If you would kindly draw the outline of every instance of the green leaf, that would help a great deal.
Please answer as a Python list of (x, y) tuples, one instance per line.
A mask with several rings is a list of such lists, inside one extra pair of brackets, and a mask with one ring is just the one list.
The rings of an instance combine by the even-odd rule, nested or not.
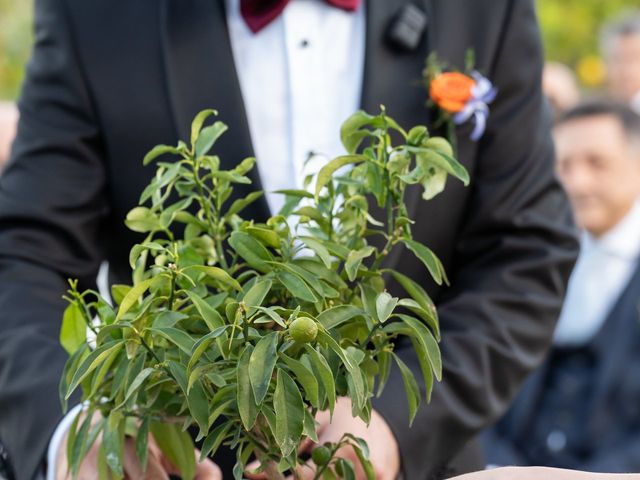
[(327, 330), (335, 328), (356, 317), (364, 315), (366, 313), (359, 308), (352, 305), (339, 305), (323, 311), (317, 317), (318, 322)]
[(276, 426), (275, 439), (283, 455), (287, 456), (298, 447), (302, 435), (304, 424), (304, 406), (302, 398), (296, 384), (284, 370), (277, 369), (277, 381), (274, 396), (274, 406), (276, 417)]
[(265, 314), (272, 320), (277, 324), (283, 328), (288, 328), (282, 317), (277, 313), (273, 307), (267, 307), (269, 308), (261, 307), (253, 307), (257, 310)]
[(111, 296), (113, 300), (116, 305), (120, 305), (128, 292), (133, 288), (129, 285), (115, 284), (111, 286)]
[(339, 477), (343, 480), (356, 480), (354, 467), (353, 463), (349, 460), (342, 458), (338, 458), (336, 461), (336, 470), (339, 474)]
[(235, 200), (224, 215), (225, 219), (229, 219), (230, 218), (241, 211), (246, 207), (264, 195), (264, 191), (255, 191), (250, 193), (244, 198)]
[(119, 350), (124, 347), (124, 341), (112, 341), (97, 348), (86, 357), (75, 372), (71, 381), (67, 392), (64, 398), (68, 399), (80, 383), (92, 372), (113, 352)]
[(276, 231), (267, 228), (261, 227), (252, 226), (244, 227), (244, 231), (245, 231), (265, 245), (272, 248), (280, 248), (280, 237)]
[(313, 292), (301, 278), (293, 274), (286, 271), (280, 271), (276, 274), (278, 279), (293, 296), (301, 300), (313, 303), (317, 302), (319, 300)]
[(316, 423), (314, 419), (309, 410), (305, 408), (304, 412), (303, 435), (307, 437), (312, 441), (319, 444), (319, 440), (317, 434)]
[(270, 267), (264, 262), (273, 261), (273, 257), (264, 245), (247, 233), (238, 231), (234, 231), (229, 238), (229, 244), (238, 254), (242, 258), (251, 266), (262, 272), (267, 272)]
[(191, 480), (195, 477), (196, 467), (195, 448), (190, 436), (187, 432), (182, 431), (178, 424), (170, 424), (157, 422), (153, 421), (150, 426), (151, 432), (159, 448), (172, 464), (177, 467), (183, 480)]
[(228, 422), (218, 426), (207, 436), (203, 442), (199, 461), (202, 462), (209, 456), (213, 456), (228, 434), (233, 425), (232, 423)]
[(299, 237), (299, 239), (309, 248), (315, 252), (317, 256), (321, 259), (325, 266), (330, 269), (332, 268), (332, 260), (331, 255), (327, 249), (318, 239), (311, 237), (305, 237)]
[(297, 189), (283, 189), (279, 190), (276, 190), (271, 193), (275, 193), (282, 194), (294, 197), (305, 198), (314, 198), (314, 195), (309, 192), (305, 190)]
[(190, 141), (193, 146), (196, 142), (205, 120), (212, 115), (218, 115), (217, 111), (213, 109), (206, 109), (201, 111), (197, 114), (192, 122), (191, 129), (191, 134)]
[(447, 171), (432, 166), (425, 171), (425, 176), (420, 180), (424, 190), (422, 196), (423, 200), (430, 200), (445, 190), (447, 178)]
[(237, 369), (237, 401), (238, 409), (241, 419), (243, 425), (246, 430), (251, 430), (256, 420), (258, 413), (258, 408), (255, 402), (255, 399), (251, 385), (249, 366), (251, 356), (253, 349), (252, 344), (247, 346), (238, 360)]
[(442, 362), (440, 350), (436, 341), (429, 329), (420, 321), (407, 315), (401, 314), (396, 314), (393, 316), (401, 319), (403, 323), (410, 327), (416, 334), (417, 338), (422, 342), (425, 348), (435, 375), (437, 380), (440, 381), (442, 377)]
[(354, 281), (357, 276), (358, 269), (360, 266), (363, 260), (373, 254), (377, 250), (372, 246), (368, 246), (361, 249), (350, 251), (346, 260), (345, 265), (345, 270), (350, 281)]
[(146, 471), (148, 456), (148, 440), (150, 424), (150, 417), (145, 417), (141, 422), (140, 426), (137, 433), (135, 445), (136, 449), (136, 453), (141, 465), (143, 471)]
[(195, 265), (184, 267), (183, 272), (189, 270), (189, 271), (193, 270), (204, 273), (207, 276), (211, 278), (224, 284), (226, 284), (239, 291), (243, 290), (242, 289), (241, 285), (232, 277), (224, 270), (220, 268), (211, 266)]
[(177, 154), (178, 152), (176, 148), (171, 146), (165, 145), (157, 145), (151, 150), (146, 154), (143, 160), (143, 165), (147, 165), (160, 156), (169, 153)]
[(118, 312), (116, 317), (116, 321), (119, 321), (140, 298), (150, 287), (157, 278), (148, 278), (150, 279), (144, 280), (131, 288), (122, 300), (119, 306)]
[(353, 384), (353, 392), (356, 396), (352, 399), (354, 406), (354, 411), (358, 412), (363, 408), (366, 401), (364, 382), (357, 363), (347, 354), (333, 337), (327, 333), (319, 330), (318, 335), (318, 341), (332, 350), (341, 360), (351, 377)]
[(385, 291), (381, 293), (377, 296), (376, 303), (376, 308), (377, 316), (380, 321), (384, 323), (390, 316), (398, 303), (398, 297), (393, 297)]
[(351, 154), (355, 153), (362, 140), (372, 134), (366, 130), (361, 130), (362, 127), (370, 124), (374, 117), (362, 110), (359, 110), (346, 119), (342, 124), (340, 132), (341, 141), (347, 152)]
[(186, 371), (185, 367), (181, 364), (177, 362), (171, 360), (167, 362), (169, 370), (171, 373), (174, 379), (186, 397), (188, 390), (188, 383)]
[(165, 206), (163, 211), (161, 213), (159, 219), (160, 226), (165, 229), (169, 228), (175, 217), (176, 217), (177, 213), (183, 211), (188, 208), (191, 203), (193, 202), (193, 198), (189, 197), (178, 201), (179, 202), (174, 203), (169, 206)]
[(195, 292), (186, 290), (188, 291), (185, 292), (196, 308), (196, 309), (211, 331), (213, 331), (223, 326), (225, 322), (220, 314)]
[[(244, 296), (243, 301), (247, 307), (253, 307), (253, 308), (261, 306), (272, 287), (272, 281), (268, 279), (264, 280), (264, 279), (255, 283), (248, 291)], [(252, 315), (253, 312), (250, 309), (248, 315)]]
[(187, 367), (190, 372), (193, 368), (204, 353), (207, 350), (211, 343), (221, 336), (227, 329), (233, 327), (230, 325), (225, 325), (220, 327), (216, 328), (212, 331), (199, 339), (193, 346), (190, 359)]
[(417, 356), (423, 376), (425, 387), (425, 400), (428, 404), (431, 399), (431, 395), (433, 387), (433, 377), (432, 366), (426, 349), (423, 342), (412, 336), (411, 341)]
[(313, 370), (323, 386), (328, 403), (331, 416), (333, 412), (336, 400), (336, 388), (333, 373), (326, 360), (318, 351), (306, 343), (305, 349), (309, 355), (310, 362)]
[(103, 443), (105, 450), (107, 464), (117, 477), (121, 478), (124, 474), (122, 462), (124, 454), (123, 450), (124, 446), (124, 436), (125, 418), (121, 411), (112, 410), (109, 414), (103, 433)]
[(313, 372), (309, 369), (301, 362), (290, 357), (283, 353), (279, 353), (280, 357), (288, 368), (292, 371), (296, 379), (302, 386), (308, 399), (312, 406), (319, 408), (321, 408), (319, 396), (318, 382)]
[[(462, 181), (465, 186), (469, 185), (470, 179), (469, 174), (463, 165), (449, 155), (441, 151), (430, 148), (421, 148), (409, 147), (408, 150), (416, 153), (416, 161), (423, 165), (423, 168), (431, 165), (443, 170)], [(429, 140), (434, 141), (436, 137)]]
[(170, 327), (174, 327), (177, 322), (185, 319), (189, 317), (181, 312), (171, 311), (163, 311), (156, 316), (153, 321), (153, 327), (160, 328)]
[(71, 355), (86, 342), (86, 337), (87, 325), (81, 309), (77, 303), (73, 302), (67, 306), (64, 313), (62, 325), (60, 333), (60, 342), (69, 355)]
[(196, 440), (202, 439), (208, 431), (209, 425), (209, 405), (207, 395), (201, 380), (196, 380), (188, 391), (187, 396), (187, 401), (189, 409), (189, 412), (200, 428), (200, 432)]
[(420, 393), (419, 388), (411, 370), (407, 366), (397, 355), (393, 354), (393, 356), (397, 364), (400, 369), (409, 407), (409, 417), (410, 426), (413, 422), (420, 402)]
[(414, 240), (408, 239), (403, 239), (403, 243), (407, 246), (426, 267), (437, 284), (441, 285), (444, 279), (446, 283), (446, 276), (444, 272), (444, 268), (437, 257), (429, 248)]
[(128, 387), (125, 395), (124, 399), (117, 408), (118, 408), (125, 404), (132, 396), (143, 384), (148, 378), (151, 375), (155, 372), (155, 368), (145, 368), (137, 374), (137, 375)]
[(353, 154), (351, 155), (339, 156), (328, 163), (319, 171), (316, 182), (315, 193), (316, 202), (318, 201), (320, 192), (331, 180), (335, 172), (346, 165), (359, 163), (367, 160), (367, 156)]
[(160, 229), (160, 224), (159, 219), (148, 207), (136, 207), (127, 213), (125, 221), (126, 226), (132, 231), (140, 233), (145, 233)]
[(182, 330), (170, 327), (160, 328), (151, 328), (145, 329), (152, 333), (160, 335), (176, 346), (189, 356), (191, 354), (195, 341), (191, 336)]
[(410, 278), (396, 271), (391, 270), (391, 273), (394, 278), (404, 289), (422, 308), (429, 316), (425, 319), (434, 332), (437, 338), (440, 337), (437, 313), (434, 303), (424, 289), (420, 285)]
[(83, 414), (83, 410), (80, 410), (74, 419), (69, 430), (69, 433), (67, 441), (67, 457), (69, 460), (72, 476), (77, 476), (80, 464), (83, 459), (83, 455), (82, 454), (85, 449), (85, 445), (87, 441), (88, 434), (91, 422), (91, 415), (86, 415), (79, 429), (78, 428), (79, 421)]
[(260, 405), (266, 396), (276, 362), (277, 358), (277, 354), (278, 332), (271, 332), (259, 340), (252, 353), (249, 362), (249, 375), (254, 395), (256, 405)]
[(219, 137), (228, 129), (227, 125), (220, 121), (216, 121), (214, 124), (206, 127), (201, 130), (195, 143), (195, 154), (197, 158), (207, 154)]
[(89, 353), (89, 345), (85, 342), (81, 347), (72, 354), (65, 364), (58, 387), (59, 400), (62, 407), (63, 413), (67, 414), (68, 404), (67, 399), (65, 398), (69, 384), (72, 379), (72, 377), (79, 365)]

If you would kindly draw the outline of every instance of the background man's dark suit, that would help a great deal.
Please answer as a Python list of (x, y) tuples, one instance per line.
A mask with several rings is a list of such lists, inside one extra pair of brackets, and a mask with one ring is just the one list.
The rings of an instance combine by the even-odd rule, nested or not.
[(640, 264), (598, 333), (586, 346), (569, 349), (554, 349), (548, 359), (527, 381), (508, 413), (484, 438), (488, 462), (504, 465), (545, 465), (600, 472), (636, 472), (640, 471), (640, 354)]
[[(123, 219), (153, 172), (141, 166), (142, 156), (154, 145), (186, 138), (191, 117), (203, 107), (217, 108), (230, 129), (216, 147), (226, 169), (253, 151), (229, 45), (222, 0), (38, 0), (36, 7), (36, 43), (20, 101), (21, 119), (12, 159), (0, 183), (0, 437), (7, 446), (19, 480), (31, 477), (41, 460), (50, 435), (61, 415), (57, 400), (57, 382), (65, 357), (57, 342), (67, 277), (81, 278), (81, 288), (93, 286), (99, 264), (106, 256), (111, 266), (111, 281), (130, 282), (127, 252), (139, 238), (124, 228)], [(429, 122), (424, 89), (419, 82), (426, 54), (435, 49), (443, 59), (462, 68), (466, 49), (474, 48), (478, 67), (500, 88), (485, 135), (477, 145), (467, 140), (471, 124), (459, 129), (460, 157), (471, 173), (470, 189), (452, 180), (443, 195), (423, 206), (416, 190), (411, 200), (416, 236), (440, 254), (454, 287), (440, 290), (426, 280), (426, 271), (404, 252), (392, 260), (407, 274), (423, 283), (439, 304), (443, 335), (444, 383), (436, 387), (431, 406), (422, 410), (409, 430), (406, 402), (397, 372), (393, 373), (384, 397), (374, 404), (390, 424), (399, 442), (405, 479), (419, 480), (443, 471), (446, 464), (477, 432), (504, 411), (526, 373), (542, 362), (577, 249), (565, 197), (553, 177), (552, 148), (539, 83), (542, 56), (532, 0), (445, 0), (420, 2), (430, 15), (427, 35), (416, 52), (397, 52), (389, 48), (383, 38), (389, 20), (407, 0), (369, 0), (367, 4), (366, 57), (362, 107), (375, 113), (381, 103), (404, 127)], [(247, 215), (261, 220), (268, 214), (266, 203), (258, 203)], [(483, 467), (466, 456), (459, 464), (461, 471)], [(419, 373), (417, 363), (407, 354), (409, 364)]]

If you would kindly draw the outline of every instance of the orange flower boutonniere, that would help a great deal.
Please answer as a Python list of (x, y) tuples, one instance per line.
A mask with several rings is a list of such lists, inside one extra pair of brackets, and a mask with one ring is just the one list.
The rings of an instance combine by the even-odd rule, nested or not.
[[(444, 119), (452, 125), (459, 125), (473, 118), (474, 128), (469, 138), (476, 142), (484, 133), (489, 113), (489, 105), (495, 98), (497, 90), (489, 80), (471, 67), (472, 60), (468, 62), (468, 74), (455, 71), (444, 71), (433, 55), (428, 58), (424, 74), (431, 102), (442, 111)], [(468, 56), (472, 59), (472, 53)]]

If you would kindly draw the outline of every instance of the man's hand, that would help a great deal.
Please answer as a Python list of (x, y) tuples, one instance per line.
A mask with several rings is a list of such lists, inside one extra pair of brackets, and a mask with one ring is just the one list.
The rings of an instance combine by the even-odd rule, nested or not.
[[(179, 472), (163, 454), (151, 435), (149, 441), (149, 452), (146, 471), (144, 472), (136, 454), (134, 439), (127, 437), (125, 440), (123, 466), (126, 480), (168, 480), (171, 473), (179, 476)], [(78, 480), (92, 480), (98, 478), (98, 453), (100, 438), (98, 438), (83, 461), (79, 469)], [(223, 480), (220, 468), (207, 458), (203, 463), (197, 463), (195, 480)], [(59, 447), (55, 468), (55, 480), (69, 480), (70, 476), (66, 452), (67, 436)], [(194, 455), (199, 456), (199, 452), (195, 450)]]
[[(340, 441), (344, 433), (349, 433), (366, 441), (370, 451), (370, 459), (374, 469), (377, 480), (395, 480), (400, 470), (400, 458), (397, 442), (388, 424), (377, 412), (372, 411), (371, 421), (368, 427), (361, 419), (352, 417), (350, 398), (338, 398), (331, 421), (328, 411), (319, 412), (315, 419), (318, 423), (317, 431), (320, 444), (327, 442), (336, 442)], [(337, 456), (350, 460), (356, 466), (356, 480), (366, 480), (366, 476), (352, 447), (346, 446), (337, 451)], [(298, 469), (298, 475), (305, 480), (313, 480), (315, 473), (315, 466), (311, 461)], [(245, 474), (251, 479), (262, 479), (266, 478), (263, 474), (259, 475)], [(315, 445), (311, 443), (304, 444), (301, 450), (312, 450)], [(259, 465), (254, 463), (246, 469), (250, 471), (256, 469)]]
[(606, 480), (610, 479), (617, 480), (640, 480), (640, 474), (618, 474), (585, 472), (555, 468), (547, 467), (503, 467), (499, 468), (471, 473), (455, 477), (449, 480), (545, 480), (549, 479), (558, 480)]

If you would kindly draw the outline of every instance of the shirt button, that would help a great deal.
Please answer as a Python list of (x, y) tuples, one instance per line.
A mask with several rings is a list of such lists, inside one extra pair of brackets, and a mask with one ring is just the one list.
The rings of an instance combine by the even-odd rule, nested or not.
[(559, 430), (553, 430), (548, 436), (546, 441), (548, 450), (555, 453), (562, 451), (566, 447), (567, 441), (566, 435), (563, 431)]
[(309, 41), (306, 39), (304, 39), (300, 41), (300, 46), (301, 48), (305, 48), (309, 45)]

